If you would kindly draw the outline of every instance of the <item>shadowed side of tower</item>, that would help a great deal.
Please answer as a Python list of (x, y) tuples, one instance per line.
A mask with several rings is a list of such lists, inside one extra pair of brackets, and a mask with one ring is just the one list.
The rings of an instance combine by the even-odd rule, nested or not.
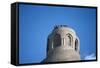
[(80, 47), (79, 43), (80, 44), (79, 38), (77, 36), (74, 30), (73, 29), (68, 27), (69, 26), (63, 25), (57, 25), (59, 26), (55, 26), (54, 29), (48, 37), (47, 44), (47, 57), (42, 61), (45, 62), (54, 62), (69, 61), (73, 61), (80, 60), (79, 47), (80, 49), (79, 45)]

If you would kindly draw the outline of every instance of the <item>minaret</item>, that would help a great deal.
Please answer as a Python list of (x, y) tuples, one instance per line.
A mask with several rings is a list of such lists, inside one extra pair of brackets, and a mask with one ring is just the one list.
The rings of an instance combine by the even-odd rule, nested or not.
[(80, 42), (79, 39), (76, 34), (74, 30), (66, 25), (57, 25), (59, 26), (55, 26), (53, 31), (52, 32), (48, 37), (47, 44), (47, 55), (46, 60), (45, 58), (43, 62), (47, 62), (45, 63), (50, 62), (54, 62), (69, 61), (76, 61), (80, 60), (80, 56), (79, 51), (80, 53), (79, 48), (80, 48), (79, 45)]

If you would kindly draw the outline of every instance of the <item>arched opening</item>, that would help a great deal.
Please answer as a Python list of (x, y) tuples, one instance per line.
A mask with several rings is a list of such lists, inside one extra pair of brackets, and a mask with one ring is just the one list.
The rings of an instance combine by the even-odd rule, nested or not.
[(75, 43), (75, 51), (79, 50), (78, 49), (78, 40), (76, 38)]
[(54, 41), (53, 39), (54, 43), (54, 47), (53, 45), (54, 48), (61, 45), (61, 36), (59, 34), (55, 34), (54, 37)]
[(47, 53), (48, 51), (53, 49), (53, 44), (54, 46), (53, 42), (53, 39), (49, 39), (48, 37), (47, 42)]
[(73, 38), (71, 34), (67, 33), (69, 34), (66, 34), (67, 38), (66, 41), (67, 39), (67, 45), (72, 46), (72, 42)]

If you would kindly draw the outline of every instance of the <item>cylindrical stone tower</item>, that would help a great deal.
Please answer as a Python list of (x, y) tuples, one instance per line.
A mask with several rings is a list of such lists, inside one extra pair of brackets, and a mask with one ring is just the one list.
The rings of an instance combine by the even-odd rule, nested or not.
[(79, 46), (80, 42), (79, 39), (76, 34), (74, 30), (71, 28), (70, 28), (66, 25), (57, 25), (59, 26), (55, 26), (53, 31), (52, 32), (48, 37), (47, 44), (47, 55), (46, 60), (45, 58), (43, 62), (54, 62), (69, 61), (75, 61), (80, 60), (80, 56), (79, 52), (81, 52), (79, 50), (80, 46), (79, 48), (80, 44)]

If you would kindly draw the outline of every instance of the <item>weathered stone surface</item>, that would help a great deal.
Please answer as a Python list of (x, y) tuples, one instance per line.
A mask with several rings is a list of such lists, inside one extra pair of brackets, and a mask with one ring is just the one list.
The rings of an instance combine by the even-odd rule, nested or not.
[(68, 28), (70, 27), (63, 25), (65, 26), (62, 25), (60, 26), (56, 26), (52, 32), (48, 37), (47, 48), (47, 56), (44, 60), (43, 62), (54, 62), (69, 61), (75, 61), (80, 60), (79, 47), (79, 43), (80, 45), (79, 40), (79, 38), (77, 36), (75, 32), (72, 28)]

